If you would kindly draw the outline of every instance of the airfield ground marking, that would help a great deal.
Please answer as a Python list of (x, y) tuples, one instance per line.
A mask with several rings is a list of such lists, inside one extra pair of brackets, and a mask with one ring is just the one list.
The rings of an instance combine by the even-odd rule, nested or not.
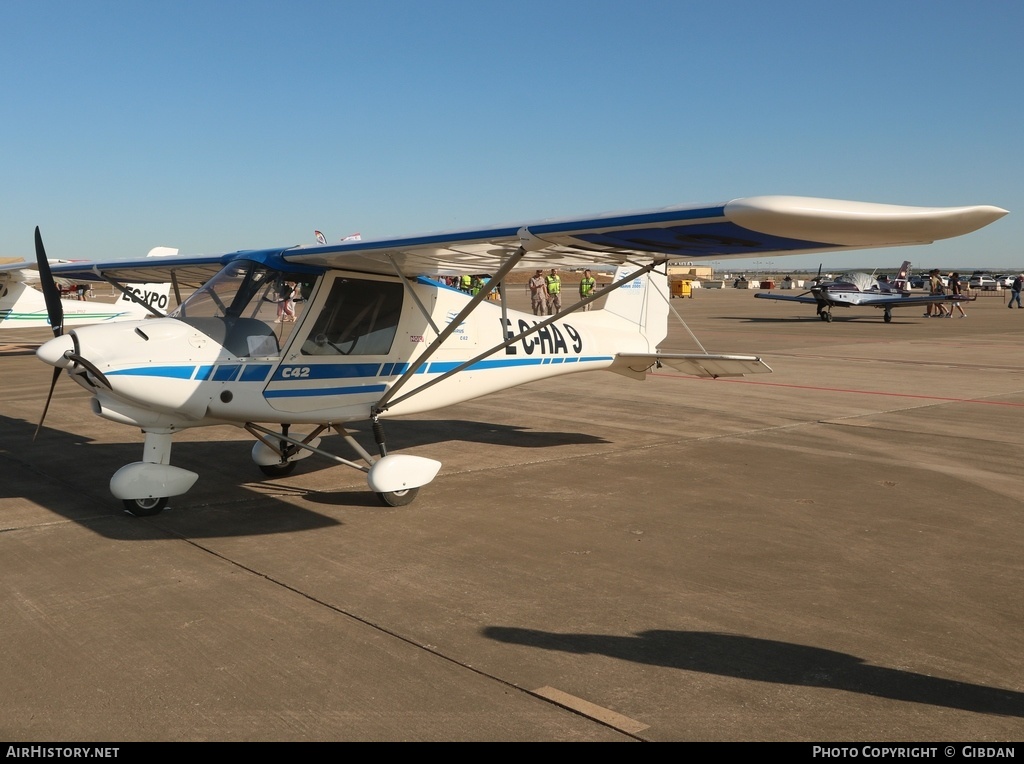
[(554, 703), (629, 734), (636, 734), (650, 727), (649, 726), (605, 708), (551, 687), (545, 686), (533, 691), (533, 693)]

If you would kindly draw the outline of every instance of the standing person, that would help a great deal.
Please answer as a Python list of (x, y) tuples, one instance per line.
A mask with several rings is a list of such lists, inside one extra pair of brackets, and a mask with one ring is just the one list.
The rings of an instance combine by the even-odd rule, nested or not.
[[(929, 274), (929, 289), (931, 295), (944, 295), (945, 291), (938, 269), (932, 269)], [(939, 303), (928, 304), (925, 317), (941, 317), (946, 315), (946, 309)]]
[[(949, 287), (951, 296), (957, 298), (962, 297), (962, 292), (958, 272), (953, 272), (949, 278)], [(950, 304), (948, 317), (952, 319), (954, 310), (959, 310), (961, 317), (966, 317), (966, 313), (963, 309), (961, 302), (955, 301)]]
[(1015, 301), (1019, 310), (1022, 307), (1021, 302), (1021, 292), (1024, 287), (1024, 274), (1018, 274), (1014, 279), (1011, 285), (1011, 295), (1007, 308), (1013, 308), (1014, 303)]
[(294, 294), (294, 286), (291, 282), (283, 281), (278, 284), (277, 289), (277, 315), (274, 323), (290, 322), (294, 320), (294, 308), (292, 307)]
[(295, 322), (296, 318), (295, 309), (298, 286), (295, 281), (286, 281), (285, 284), (287, 298), (285, 305), (285, 321), (291, 322)]
[(561, 280), (555, 268), (552, 268), (548, 276), (545, 277), (547, 292), (547, 309), (548, 315), (553, 315), (560, 311), (562, 306), (560, 296)]
[(527, 286), (528, 291), (531, 297), (531, 304), (534, 315), (545, 315), (546, 291), (546, 283), (542, 269), (537, 269), (535, 273), (529, 280)]
[[(588, 268), (584, 273), (579, 285), (579, 295), (582, 300), (592, 295), (597, 281), (591, 276), (591, 272)], [(586, 304), (583, 309), (585, 311), (590, 311), (593, 304), (592, 302)]]

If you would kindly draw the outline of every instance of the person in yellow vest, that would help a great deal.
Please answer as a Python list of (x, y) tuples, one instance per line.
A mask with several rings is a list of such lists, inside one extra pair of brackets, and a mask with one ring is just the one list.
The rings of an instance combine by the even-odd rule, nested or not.
[(467, 294), (471, 292), (472, 284), (472, 276), (468, 274), (461, 276), (460, 283), (460, 289)]
[[(585, 299), (593, 294), (595, 287), (596, 281), (588, 268), (584, 273), (579, 285), (579, 295), (581, 299)], [(585, 311), (590, 311), (593, 304), (592, 302), (586, 304), (583, 309)]]
[(553, 315), (561, 310), (561, 303), (560, 292), (561, 284), (560, 277), (557, 272), (553, 267), (545, 278), (547, 289), (547, 295), (546, 302), (548, 315)]

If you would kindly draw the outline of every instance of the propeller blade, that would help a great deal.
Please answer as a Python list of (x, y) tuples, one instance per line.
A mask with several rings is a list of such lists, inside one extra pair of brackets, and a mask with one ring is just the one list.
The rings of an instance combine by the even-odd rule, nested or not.
[(35, 243), (37, 266), (40, 275), (41, 287), (47, 309), (49, 321), (55, 337), (60, 337), (63, 331), (64, 314), (59, 289), (53, 279), (38, 225), (35, 230)]
[(93, 364), (82, 356), (73, 352), (69, 351), (65, 353), (65, 357), (73, 362), (77, 365), (86, 369), (97, 381), (101, 383), (109, 389), (113, 389), (105, 375)]
[(52, 377), (49, 391), (43, 411), (32, 440), (34, 441), (38, 435), (44, 422), (55, 387), (57, 381), (61, 373), (62, 369), (55, 367)]

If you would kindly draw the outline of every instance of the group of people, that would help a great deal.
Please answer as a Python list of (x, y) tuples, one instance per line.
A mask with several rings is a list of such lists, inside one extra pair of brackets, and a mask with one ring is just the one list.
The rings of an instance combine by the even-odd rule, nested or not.
[[(561, 279), (556, 269), (552, 268), (546, 276), (542, 269), (537, 269), (527, 283), (527, 290), (531, 297), (531, 305), (534, 315), (553, 315), (561, 311), (562, 306), (561, 297)], [(596, 281), (589, 269), (584, 271), (579, 284), (579, 296), (581, 300), (591, 296), (596, 286)], [(589, 311), (594, 303), (590, 302), (583, 307), (583, 311)]]
[(441, 281), (447, 285), (458, 289), (467, 294), (476, 295), (486, 287), (489, 290), (487, 295), (488, 299), (496, 299), (497, 295), (496, 290), (490, 286), (491, 276), (487, 274), (466, 274), (459, 276), (445, 276), (441, 277)]
[[(948, 278), (948, 288), (942, 278), (938, 269), (932, 269), (929, 273), (929, 291), (931, 295), (946, 295), (948, 290), (949, 296), (961, 296), (962, 292), (959, 273), (955, 272), (951, 273)], [(966, 317), (966, 313), (963, 308), (961, 303), (955, 301), (950, 303), (948, 309), (943, 303), (931, 303), (927, 305), (924, 317), (953, 317), (954, 310), (958, 310), (961, 318)]]
[[(962, 289), (959, 273), (955, 272), (949, 274), (948, 280), (945, 284), (938, 269), (932, 269), (929, 274), (929, 290), (931, 295), (941, 295), (958, 296), (962, 295)], [(954, 311), (958, 311), (961, 317), (967, 317), (961, 302), (953, 301), (947, 307), (941, 303), (928, 304), (924, 317), (953, 317)], [(1024, 274), (1018, 274), (1011, 283), (1010, 290), (1010, 297), (1007, 307), (1012, 309), (1016, 303), (1016, 308), (1022, 308), (1021, 292), (1024, 288)]]
[(80, 301), (88, 301), (88, 296), (91, 290), (90, 284), (77, 284), (68, 286), (64, 286), (54, 280), (55, 287), (60, 291), (62, 297), (68, 295)]

